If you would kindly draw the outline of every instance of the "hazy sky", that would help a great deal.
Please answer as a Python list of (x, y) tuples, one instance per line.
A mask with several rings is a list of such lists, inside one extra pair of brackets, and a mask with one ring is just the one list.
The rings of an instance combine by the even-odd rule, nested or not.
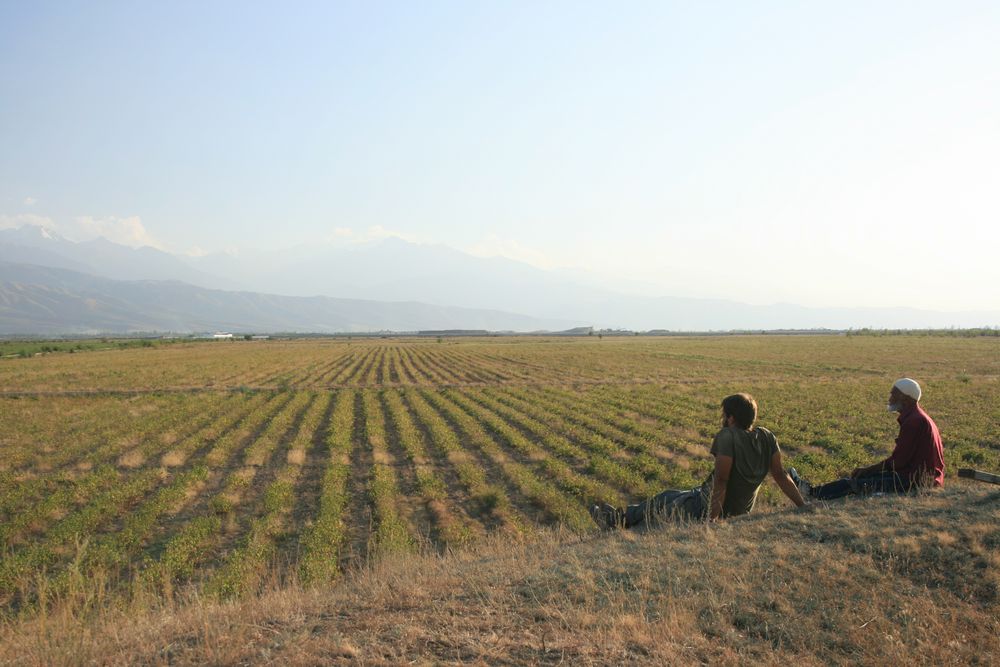
[(945, 309), (1000, 309), (1000, 2), (986, 2), (565, 2), (250, 3), (246, 2), (44, 2), (0, 1), (0, 227), (42, 223), (78, 240), (94, 234), (186, 252), (243, 250), (325, 241), (344, 243), (387, 235), (520, 259), (545, 267), (574, 267), (658, 284), (665, 295), (730, 297), (753, 303), (791, 301), (808, 305), (899, 305)]

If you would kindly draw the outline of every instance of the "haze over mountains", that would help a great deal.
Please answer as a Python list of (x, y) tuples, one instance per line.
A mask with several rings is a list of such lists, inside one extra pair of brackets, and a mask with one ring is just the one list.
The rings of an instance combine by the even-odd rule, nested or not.
[(663, 329), (688, 331), (754, 329), (977, 327), (1000, 325), (1000, 311), (950, 313), (900, 308), (810, 308), (789, 304), (758, 306), (731, 301), (642, 295), (618, 286), (601, 287), (584, 276), (541, 269), (509, 259), (476, 257), (442, 245), (415, 244), (396, 238), (345, 246), (325, 245), (305, 246), (244, 257), (223, 254), (198, 257), (178, 256), (149, 247), (131, 248), (102, 238), (77, 244), (36, 226), (0, 230), (0, 334), (116, 333), (134, 331), (190, 332), (220, 330), (267, 332), (317, 332), (406, 331), (456, 328), (521, 331), (560, 330), (580, 326), (641, 330)]

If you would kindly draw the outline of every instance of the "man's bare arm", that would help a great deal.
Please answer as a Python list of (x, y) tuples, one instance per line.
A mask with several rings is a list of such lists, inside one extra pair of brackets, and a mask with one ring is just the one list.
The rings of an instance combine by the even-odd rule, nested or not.
[(804, 506), (805, 502), (797, 486), (788, 475), (784, 468), (780, 450), (776, 451), (771, 459), (770, 466), (770, 474), (784, 494), (798, 507)]
[(715, 459), (714, 480), (710, 512), (710, 520), (717, 520), (721, 515), (723, 510), (726, 494), (727, 487), (730, 476), (733, 463), (733, 457), (721, 455), (716, 455)]

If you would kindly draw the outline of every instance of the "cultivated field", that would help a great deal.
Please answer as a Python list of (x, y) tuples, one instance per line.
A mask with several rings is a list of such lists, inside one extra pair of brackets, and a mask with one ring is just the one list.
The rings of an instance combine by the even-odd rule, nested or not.
[[(817, 480), (887, 454), (897, 429), (884, 407), (891, 380), (907, 374), (923, 383), (925, 406), (941, 428), (950, 472), (963, 465), (1000, 473), (1000, 341), (994, 338), (773, 337), (579, 338), (385, 339), (211, 342), (0, 360), (0, 599), (5, 616), (33, 614), (46, 602), (85, 588), (110, 596), (142, 592), (166, 595), (190, 587), (224, 598), (256, 592), (279, 577), (311, 585), (333, 581), (352, 566), (393, 554), (444, 551), (501, 536), (519, 540), (552, 525), (583, 535), (594, 530), (585, 508), (594, 500), (633, 501), (665, 488), (699, 484), (711, 465), (707, 446), (718, 427), (720, 397), (736, 391), (750, 391), (761, 403), (760, 423), (774, 430), (790, 464)], [(765, 488), (763, 512), (783, 503), (775, 487)]]

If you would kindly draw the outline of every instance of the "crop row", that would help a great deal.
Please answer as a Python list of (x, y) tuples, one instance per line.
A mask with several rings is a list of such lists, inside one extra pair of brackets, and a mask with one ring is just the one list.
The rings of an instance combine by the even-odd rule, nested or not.
[[(15, 541), (24, 542), (32, 536), (37, 537), (44, 534), (54, 517), (65, 515), (75, 507), (85, 503), (99, 490), (130, 475), (132, 466), (127, 466), (117, 472), (109, 465), (104, 464), (83, 474), (58, 473), (5, 486), (2, 505), (4, 521), (0, 525), (0, 544), (10, 544)], [(168, 452), (161, 457), (160, 464), (165, 468), (180, 466), (192, 451), (230, 426), (233, 418), (241, 414), (237, 407), (230, 402), (223, 405), (225, 411), (221, 414), (210, 414), (193, 422), (191, 431), (182, 440), (173, 442)], [(160, 439), (154, 438), (151, 445), (141, 453), (153, 461), (153, 450), (165, 446)], [(249, 400), (250, 405), (259, 403), (261, 399), (257, 398)]]
[[(438, 392), (426, 390), (421, 394), (455, 425), (464, 438), (494, 465), (498, 467), (513, 486), (536, 507), (543, 511), (550, 521), (564, 524), (575, 531), (590, 527), (590, 521), (581, 502), (538, 476), (532, 469), (541, 468), (556, 477), (558, 485), (573, 491), (587, 483), (556, 461), (543, 455), (526, 439), (519, 437), (502, 421), (478, 412), (473, 403), (457, 392)], [(516, 456), (499, 443), (505, 442), (521, 456)]]
[(352, 442), (354, 395), (350, 389), (336, 393), (327, 431), (324, 435), (328, 458), (321, 482), (317, 506), (312, 524), (304, 530), (300, 542), (303, 548), (299, 566), (301, 580), (306, 583), (322, 583), (334, 579), (338, 573), (341, 552), (345, 539), (343, 515), (349, 499), (348, 486)]
[[(329, 394), (318, 395), (302, 394), (302, 403), (308, 402), (303, 408), (298, 401), (293, 401), (280, 417), (273, 419), (265, 434), (272, 438), (263, 437), (254, 443), (254, 451), (248, 451), (246, 462), (252, 464), (268, 452), (285, 453), (284, 462), (279, 464), (273, 479), (264, 486), (261, 505), (255, 512), (245, 537), (239, 547), (229, 554), (224, 565), (210, 584), (210, 588), (226, 595), (245, 593), (256, 589), (272, 565), (277, 551), (277, 539), (286, 531), (295, 499), (296, 483), (309, 454), (316, 443), (316, 437), (330, 401)], [(267, 443), (258, 450), (256, 445), (263, 441)], [(278, 449), (279, 442), (274, 436), (278, 436), (283, 447)]]
[[(272, 365), (227, 376), (220, 384), (227, 387), (296, 388), (377, 387), (505, 384), (510, 382), (529, 383), (558, 380), (562, 374), (560, 369), (528, 363), (512, 364), (509, 358), (448, 346), (406, 343), (361, 343), (348, 344), (330, 352), (328, 357), (297, 360), (295, 364), (276, 368)], [(596, 378), (588, 376), (581, 379), (592, 381)]]
[(368, 494), (374, 522), (368, 553), (379, 554), (412, 549), (414, 539), (405, 520), (400, 514), (400, 500), (393, 456), (388, 450), (384, 414), (375, 394), (370, 391), (362, 391), (361, 396), (365, 438), (372, 455), (373, 463), (368, 484)]
[(501, 526), (513, 532), (522, 532), (526, 525), (524, 519), (513, 507), (508, 496), (500, 485), (489, 481), (481, 461), (462, 444), (459, 434), (454, 430), (445, 418), (421, 392), (411, 390), (401, 393), (402, 397), (426, 435), (426, 441), (436, 460), (442, 468), (448, 467), (452, 470), (472, 510), (489, 526)]
[[(0, 594), (10, 595), (12, 586), (22, 586), (27, 574), (42, 567), (55, 567), (72, 557), (89, 572), (122, 569), (140, 550), (165, 514), (174, 510), (178, 504), (186, 500), (193, 487), (204, 481), (208, 475), (208, 467), (198, 464), (172, 476), (166, 467), (154, 466), (135, 471), (101, 466), (71, 484), (66, 484), (33, 506), (15, 514), (10, 522), (4, 524), (7, 542), (28, 524), (40, 536), (30, 540), (20, 537), (21, 545), (0, 562)], [(210, 425), (204, 425), (175, 446), (172, 456), (194, 448), (214, 432)], [(230, 416), (224, 413), (215, 417), (224, 427)], [(51, 517), (61, 517), (55, 523), (50, 523)]]
[(425, 435), (406, 407), (399, 392), (383, 392), (382, 398), (386, 412), (392, 425), (397, 440), (413, 470), (416, 490), (426, 509), (433, 518), (434, 528), (433, 539), (444, 548), (461, 544), (470, 540), (474, 532), (471, 522), (467, 521), (452, 503), (448, 496), (448, 487), (429, 453)]
[[(234, 506), (233, 488), (241, 488), (234, 480), (242, 468), (223, 476), (234, 456), (251, 446), (265, 432), (275, 416), (280, 415), (294, 398), (293, 394), (286, 393), (266, 397), (262, 395), (251, 400), (250, 409), (235, 418), (230, 418), (227, 427), (206, 443), (197, 454), (193, 465), (204, 464), (209, 471), (206, 487), (199, 496), (194, 510), (182, 520), (174, 521), (171, 529), (147, 555), (144, 566), (145, 578), (157, 582), (169, 590), (175, 580), (190, 577), (200, 565), (210, 562), (221, 535), (223, 517), (231, 512)], [(180, 457), (186, 456), (186, 452), (177, 452)]]
[(80, 551), (81, 540), (85, 542), (118, 517), (122, 517), (131, 506), (145, 495), (154, 490), (160, 481), (160, 470), (149, 469), (125, 481), (118, 480), (92, 498), (88, 503), (69, 513), (55, 524), (42, 539), (31, 542), (12, 554), (6, 555), (0, 562), (0, 600), (10, 600), (19, 589), (23, 590), (35, 572), (52, 567), (65, 558)]

